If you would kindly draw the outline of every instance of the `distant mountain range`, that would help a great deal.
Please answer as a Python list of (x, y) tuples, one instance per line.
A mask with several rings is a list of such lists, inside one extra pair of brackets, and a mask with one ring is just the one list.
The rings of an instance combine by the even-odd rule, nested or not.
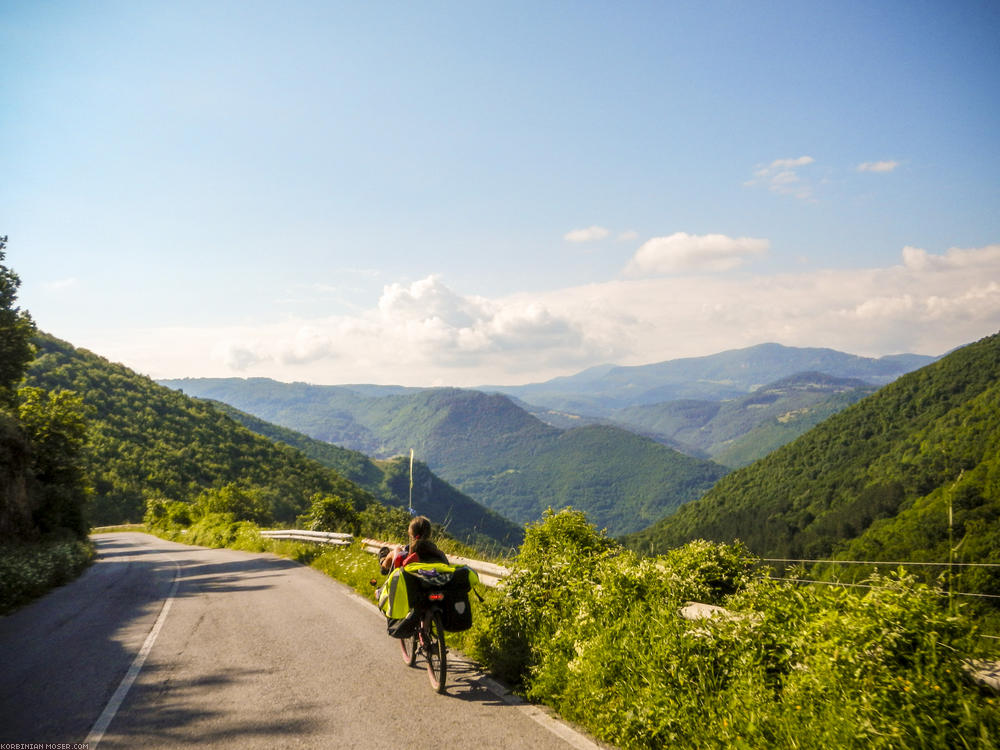
[(492, 394), (475, 390), (410, 388), (379, 385), (320, 386), (259, 379), (191, 379), (160, 381), (191, 395), (220, 401), (267, 421), (381, 459), (408, 453), (411, 448), (441, 477), (489, 508), (520, 524), (537, 519), (545, 508), (571, 505), (586, 511), (593, 521), (615, 535), (636, 531), (705, 492), (730, 467), (744, 466), (795, 438), (834, 413), (870, 394), (881, 384), (936, 358), (908, 355), (869, 359), (825, 349), (803, 349), (767, 344), (710, 356), (635, 367), (603, 366), (535, 385), (491, 388)]
[(869, 385), (881, 386), (908, 372), (935, 361), (936, 357), (910, 354), (893, 355), (876, 359), (861, 357), (824, 348), (799, 348), (767, 343), (747, 348), (727, 351), (708, 356), (678, 359), (652, 364), (628, 367), (608, 365), (591, 368), (576, 374), (539, 383), (519, 386), (483, 386), (478, 390), (503, 393), (533, 405), (561, 412), (596, 417), (614, 417), (616, 410), (682, 400), (720, 401), (745, 396), (764, 386), (801, 373), (816, 372), (835, 378), (860, 380)]
[(381, 459), (407, 454), (411, 448), (432, 470), (477, 501), (519, 524), (539, 519), (546, 508), (572, 506), (587, 512), (592, 521), (615, 535), (638, 530), (702, 494), (728, 470), (713, 462), (687, 456), (627, 430), (600, 424), (567, 431), (543, 423), (502, 395), (455, 389), (391, 389), (351, 386), (314, 386), (282, 383), (264, 379), (188, 379), (162, 382), (193, 396), (221, 401), (260, 418)]

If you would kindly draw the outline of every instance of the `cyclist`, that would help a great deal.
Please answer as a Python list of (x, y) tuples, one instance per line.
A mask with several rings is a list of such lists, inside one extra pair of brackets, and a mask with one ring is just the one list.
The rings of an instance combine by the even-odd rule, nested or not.
[(415, 562), (436, 562), (448, 564), (448, 559), (431, 539), (431, 524), (428, 518), (424, 516), (417, 516), (411, 520), (408, 528), (409, 544), (402, 547), (398, 546), (394, 549), (382, 548), (379, 555), (381, 573), (386, 574), (396, 568)]

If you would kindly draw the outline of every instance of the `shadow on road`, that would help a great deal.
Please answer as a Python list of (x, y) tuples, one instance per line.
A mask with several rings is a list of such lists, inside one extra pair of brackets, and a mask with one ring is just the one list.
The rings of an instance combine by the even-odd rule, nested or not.
[(269, 676), (266, 670), (232, 670), (187, 680), (171, 679), (169, 673), (157, 678), (158, 667), (149, 668), (149, 676), (155, 678), (136, 688), (130, 696), (128, 714), (119, 716), (101, 743), (101, 748), (170, 747), (186, 747), (195, 743), (208, 746), (259, 746), (261, 742), (278, 748), (291, 737), (307, 736), (315, 730), (316, 704), (297, 703), (282, 710), (280, 718), (246, 720), (245, 715), (225, 703), (206, 703), (193, 700), (198, 696), (222, 694), (224, 690), (247, 682), (247, 692), (259, 689)]

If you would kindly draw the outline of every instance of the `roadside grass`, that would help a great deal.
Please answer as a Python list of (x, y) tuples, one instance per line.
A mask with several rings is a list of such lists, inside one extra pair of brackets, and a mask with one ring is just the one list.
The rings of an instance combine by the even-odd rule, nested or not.
[(0, 545), (0, 615), (8, 613), (77, 577), (95, 558), (94, 546), (90, 542), (74, 540)]

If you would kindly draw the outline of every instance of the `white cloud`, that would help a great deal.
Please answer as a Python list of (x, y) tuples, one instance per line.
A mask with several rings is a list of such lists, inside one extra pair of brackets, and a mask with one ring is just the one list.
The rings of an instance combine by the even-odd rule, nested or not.
[(856, 168), (858, 172), (886, 173), (894, 171), (900, 165), (898, 161), (884, 160), (885, 161), (867, 162), (861, 163)]
[[(952, 248), (940, 254), (905, 247), (899, 264), (877, 268), (825, 270), (771, 275), (707, 275), (630, 278), (539, 293), (524, 293), (492, 299), (460, 294), (435, 275), (407, 284), (391, 284), (363, 313), (305, 320), (285, 320), (258, 327), (151, 329), (104, 335), (94, 332), (76, 343), (156, 377), (249, 375), (329, 384), (363, 382), (415, 385), (470, 385), (535, 382), (604, 362), (638, 364), (706, 354), (772, 341), (792, 346), (822, 346), (868, 356), (902, 352), (937, 354), (1000, 330), (1000, 244), (970, 249)], [(719, 247), (739, 247), (739, 240), (724, 238)]]
[(633, 241), (639, 238), (639, 234), (636, 230), (627, 230), (619, 233), (617, 240), (621, 242), (629, 241)]
[(815, 163), (814, 157), (802, 156), (795, 158), (784, 158), (775, 160), (767, 165), (759, 165), (754, 173), (754, 178), (743, 184), (747, 186), (763, 186), (775, 193), (793, 196), (803, 200), (808, 200), (812, 198), (813, 192), (811, 185), (804, 181), (799, 174), (798, 169)]
[(679, 232), (669, 236), (650, 239), (641, 246), (624, 270), (624, 275), (632, 277), (695, 271), (726, 271), (738, 267), (749, 258), (766, 253), (769, 247), (769, 240), (745, 237), (733, 238), (721, 234), (695, 235)]
[(910, 270), (917, 271), (940, 272), (944, 271), (981, 268), (985, 270), (993, 270), (1000, 266), (1000, 244), (995, 244), (978, 249), (949, 248), (944, 255), (933, 255), (922, 249), (909, 246), (903, 248), (902, 255), (904, 266)]
[(211, 360), (222, 363), (227, 369), (237, 372), (242, 372), (271, 358), (260, 352), (262, 345), (258, 342), (246, 342), (224, 338), (213, 346), (210, 356)]
[(814, 158), (809, 156), (801, 156), (803, 157), (793, 158), (779, 159), (772, 162), (767, 168), (773, 171), (782, 171), (808, 165), (814, 163)]
[(64, 279), (47, 282), (42, 285), (44, 290), (48, 292), (58, 293), (70, 289), (78, 287), (81, 284), (77, 278), (68, 278)]
[(564, 239), (570, 242), (579, 243), (596, 241), (604, 239), (609, 236), (610, 230), (600, 226), (595, 225), (584, 229), (579, 229), (573, 230), (564, 235)]

